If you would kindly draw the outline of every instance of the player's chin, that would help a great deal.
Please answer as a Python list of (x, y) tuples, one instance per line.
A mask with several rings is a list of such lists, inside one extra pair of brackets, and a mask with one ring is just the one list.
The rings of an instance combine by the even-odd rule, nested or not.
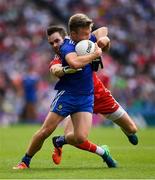
[(58, 54), (59, 53), (59, 49), (55, 48), (53, 48), (54, 53)]

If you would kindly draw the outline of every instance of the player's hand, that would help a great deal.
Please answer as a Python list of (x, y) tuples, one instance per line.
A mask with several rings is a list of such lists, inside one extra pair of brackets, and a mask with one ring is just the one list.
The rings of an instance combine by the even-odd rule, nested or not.
[(110, 40), (106, 35), (105, 37), (99, 38), (99, 40), (97, 42), (98, 46), (103, 50), (101, 51), (105, 51), (109, 49), (110, 47)]
[(102, 54), (102, 50), (101, 49), (97, 44), (96, 42), (95, 44), (95, 52), (94, 50), (95, 59), (101, 56)]
[(54, 64), (56, 65), (52, 65), (50, 69), (50, 72), (54, 75), (59, 78), (63, 76), (64, 76), (65, 73), (64, 73), (63, 69), (62, 64)]
[(64, 74), (73, 74), (82, 70), (82, 68), (76, 69), (68, 67), (70, 66), (67, 66), (63, 67), (63, 70)]

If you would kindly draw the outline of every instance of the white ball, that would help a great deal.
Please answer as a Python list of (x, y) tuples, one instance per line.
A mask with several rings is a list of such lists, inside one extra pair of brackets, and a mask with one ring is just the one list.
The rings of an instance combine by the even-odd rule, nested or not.
[(82, 56), (80, 55), (85, 55), (91, 53), (93, 53), (95, 50), (95, 43), (89, 40), (83, 40), (79, 42), (78, 42), (75, 48), (75, 52), (76, 50), (77, 55)]

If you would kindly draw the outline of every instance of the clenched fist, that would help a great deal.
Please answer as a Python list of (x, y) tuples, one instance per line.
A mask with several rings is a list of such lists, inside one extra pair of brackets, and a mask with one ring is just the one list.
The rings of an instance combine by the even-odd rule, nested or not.
[(99, 40), (97, 42), (98, 46), (104, 51), (108, 50), (110, 46), (110, 40), (106, 35), (105, 37), (99, 38)]
[(65, 74), (64, 73), (63, 69), (62, 64), (54, 64), (56, 65), (52, 65), (50, 69), (50, 72), (57, 77), (61, 77)]

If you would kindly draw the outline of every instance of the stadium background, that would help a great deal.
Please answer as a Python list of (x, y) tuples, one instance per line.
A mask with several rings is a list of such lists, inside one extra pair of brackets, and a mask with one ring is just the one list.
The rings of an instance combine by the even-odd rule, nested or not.
[[(88, 15), (94, 22), (94, 29), (106, 25), (109, 29), (109, 36), (111, 40), (111, 49), (109, 53), (104, 55), (104, 71), (98, 72), (101, 79), (111, 90), (113, 95), (118, 101), (134, 118), (139, 126), (151, 125), (155, 125), (155, 37), (155, 0), (149, 0), (86, 0), (32, 0), (28, 1), (24, 0), (1, 0), (0, 3), (0, 54), (0, 125), (4, 125), (13, 124), (19, 122), (29, 122), (34, 123), (43, 121), (45, 116), (48, 111), (51, 100), (54, 95), (53, 88), (56, 80), (49, 76), (48, 65), (52, 58), (53, 54), (48, 44), (45, 31), (49, 24), (61, 24), (66, 27), (68, 19), (72, 14), (82, 12)], [(23, 113), (26, 103), (28, 103), (28, 97), (23, 95), (25, 91), (24, 83), (33, 79), (33, 83), (30, 83), (31, 91), (31, 101), (35, 104), (36, 110), (36, 115), (24, 118)], [(94, 116), (97, 123), (100, 117)]]

